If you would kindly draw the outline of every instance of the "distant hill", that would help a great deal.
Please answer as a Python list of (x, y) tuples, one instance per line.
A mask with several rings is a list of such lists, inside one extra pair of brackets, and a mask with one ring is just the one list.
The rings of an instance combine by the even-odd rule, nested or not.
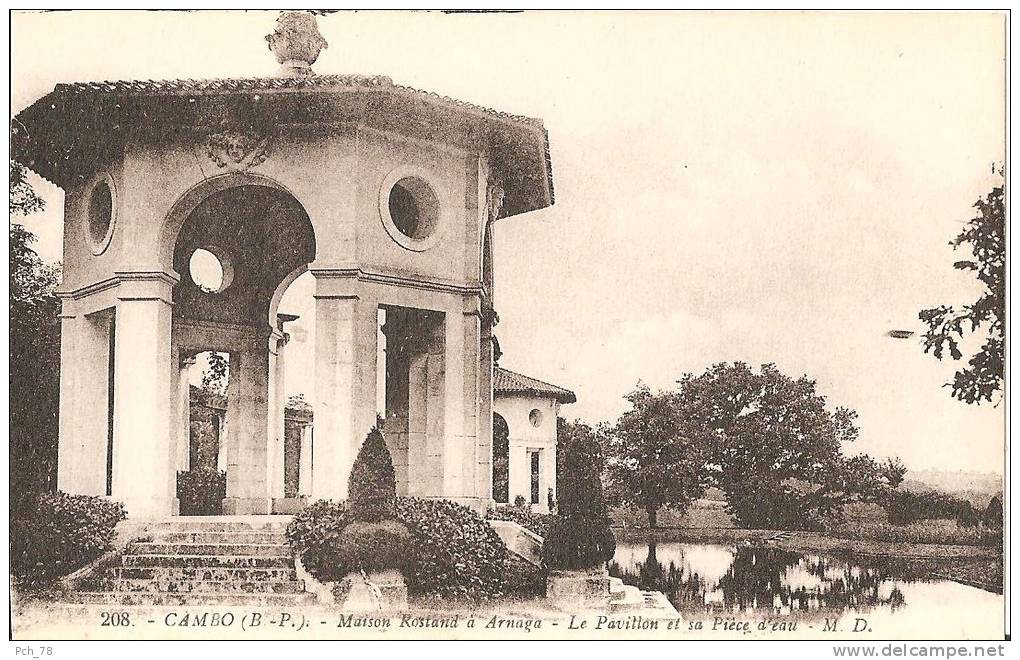
[(1003, 494), (1002, 476), (996, 473), (959, 470), (955, 471), (927, 469), (925, 470), (908, 470), (901, 488), (912, 491), (925, 491), (936, 490), (969, 500), (976, 506), (984, 507), (993, 496)]

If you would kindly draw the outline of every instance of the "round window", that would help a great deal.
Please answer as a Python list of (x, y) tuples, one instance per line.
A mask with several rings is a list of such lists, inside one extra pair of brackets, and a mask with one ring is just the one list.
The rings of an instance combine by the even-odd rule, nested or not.
[(232, 268), (225, 256), (205, 248), (199, 248), (194, 251), (189, 261), (189, 273), (193, 282), (205, 293), (219, 293), (223, 291), (230, 285), (232, 278)]
[(541, 411), (537, 409), (533, 409), (529, 415), (529, 419), (532, 426), (537, 428), (542, 424), (543, 415)]
[(434, 243), (440, 223), (440, 206), (438, 196), (424, 178), (416, 175), (400, 176), (400, 173), (393, 173), (384, 184), (380, 201), (381, 213), (387, 231), (397, 243), (410, 250), (421, 251), (429, 248)]
[(89, 243), (94, 254), (98, 255), (103, 253), (108, 246), (111, 238), (114, 222), (113, 212), (114, 206), (112, 183), (108, 176), (103, 175), (94, 184), (88, 194), (87, 203), (87, 231)]

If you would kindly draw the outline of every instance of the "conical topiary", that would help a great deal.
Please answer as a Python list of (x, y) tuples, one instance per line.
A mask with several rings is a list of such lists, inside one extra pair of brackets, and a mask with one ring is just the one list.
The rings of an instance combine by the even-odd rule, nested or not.
[(376, 427), (371, 430), (360, 449), (351, 470), (349, 481), (349, 495), (348, 506), (355, 521), (373, 522), (394, 518), (396, 497), (395, 474), (391, 457), (381, 431)]
[(559, 510), (549, 527), (543, 546), (543, 558), (549, 568), (573, 570), (600, 567), (612, 558), (615, 551), (615, 540), (610, 529), (610, 523), (601, 481), (602, 456), (595, 439), (590, 432), (578, 433), (564, 448), (563, 457), (564, 474), (571, 476), (564, 481), (559, 492)]

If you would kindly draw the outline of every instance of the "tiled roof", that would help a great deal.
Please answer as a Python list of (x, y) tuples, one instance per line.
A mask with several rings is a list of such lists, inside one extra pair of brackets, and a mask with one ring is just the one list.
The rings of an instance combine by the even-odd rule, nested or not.
[(576, 396), (572, 391), (496, 366), (494, 374), (494, 392), (508, 394), (529, 394), (543, 396), (551, 396), (555, 398), (561, 403), (576, 403)]
[[(216, 131), (233, 121), (256, 121), (271, 126), (290, 124), (301, 126), (368, 120), (370, 126), (391, 130), (397, 122), (410, 136), (428, 140), (459, 135), (469, 140), (488, 140), (493, 166), (504, 174), (504, 197), (502, 218), (546, 207), (555, 202), (548, 134), (540, 119), (507, 113), (391, 82), (388, 76), (323, 75), (297, 78), (256, 78), (155, 80), (80, 82), (56, 85), (54, 90), (17, 114), (11, 124), (12, 156), (40, 175), (63, 188), (82, 183), (92, 173), (95, 163), (114, 158), (126, 135), (149, 131), (159, 140), (168, 139), (178, 131)], [(250, 98), (252, 103), (233, 103), (239, 98)]]
[(431, 92), (393, 83), (389, 76), (333, 75), (318, 75), (308, 77), (286, 78), (191, 79), (82, 82), (56, 85), (54, 92), (73, 93), (103, 93), (119, 95), (219, 94), (300, 90), (315, 91), (337, 91), (353, 87), (388, 88), (425, 97), (431, 100), (463, 109), (473, 110), (500, 119), (542, 128), (542, 120), (499, 111)]

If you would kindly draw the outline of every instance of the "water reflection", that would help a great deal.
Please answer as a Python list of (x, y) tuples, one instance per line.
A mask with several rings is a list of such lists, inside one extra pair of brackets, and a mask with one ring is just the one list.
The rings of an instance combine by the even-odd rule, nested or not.
[(804, 555), (771, 547), (726, 546), (721, 545), (650, 542), (646, 544), (620, 544), (609, 569), (612, 574), (641, 589), (663, 591), (681, 612), (731, 612), (766, 611), (780, 614), (841, 611), (846, 609), (863, 610), (880, 607), (892, 612), (906, 605), (901, 581), (909, 578), (879, 561), (869, 563), (853, 562), (817, 555)]

